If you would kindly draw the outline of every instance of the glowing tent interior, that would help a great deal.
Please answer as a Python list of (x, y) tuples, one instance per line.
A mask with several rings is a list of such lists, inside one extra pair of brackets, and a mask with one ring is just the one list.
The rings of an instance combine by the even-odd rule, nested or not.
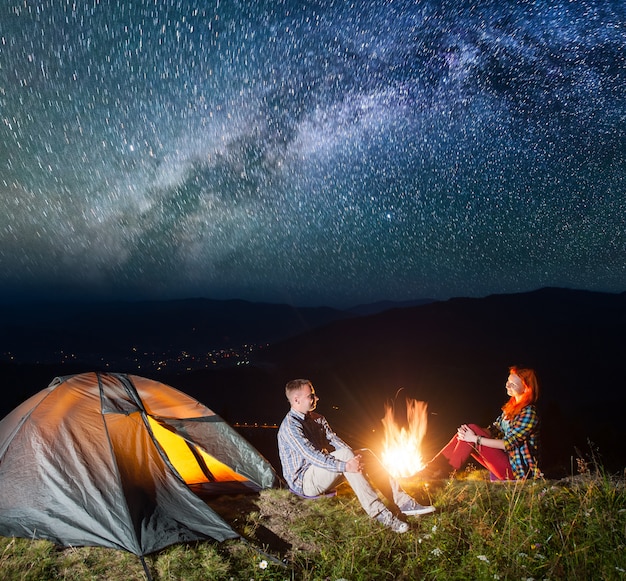
[(212, 539), (219, 541), (239, 535), (195, 493), (222, 494), (256, 491), (273, 486), (277, 476), (270, 464), (243, 438), (216, 414), (196, 400), (165, 384), (132, 375), (93, 372), (53, 379), (49, 386), (22, 403), (0, 422), (0, 535), (46, 539), (63, 546), (100, 546), (126, 550), (140, 556), (145, 555), (177, 542)]

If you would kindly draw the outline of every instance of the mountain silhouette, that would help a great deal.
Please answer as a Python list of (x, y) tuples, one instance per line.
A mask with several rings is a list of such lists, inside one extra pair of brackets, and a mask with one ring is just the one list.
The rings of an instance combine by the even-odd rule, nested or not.
[(282, 304), (255, 303), (241, 300), (224, 301), (204, 299), (187, 300), (95, 303), (49, 303), (16, 305), (0, 307), (0, 352), (11, 352), (21, 361), (55, 360), (53, 354), (61, 352), (72, 352), (81, 360), (97, 355), (126, 354), (132, 347), (144, 351), (203, 350), (234, 347), (247, 343), (269, 343), (302, 333), (334, 320), (354, 316), (347, 312), (324, 307), (316, 308), (298, 308)]
[[(533, 292), (475, 298), (462, 298), (391, 308), (365, 316), (331, 309), (297, 309), (283, 305), (198, 300), (98, 305), (72, 305), (52, 310), (39, 307), (5, 317), (2, 323), (2, 350), (23, 353), (22, 359), (0, 363), (4, 414), (29, 395), (45, 387), (54, 376), (94, 370), (94, 363), (133, 347), (140, 351), (197, 350), (257, 341), (267, 345), (253, 354), (247, 365), (194, 369), (109, 369), (152, 377), (185, 391), (233, 423), (278, 424), (288, 409), (283, 387), (287, 380), (302, 376), (312, 380), (320, 397), (318, 409), (350, 444), (376, 449), (382, 441), (382, 419), (386, 404), (394, 408), (398, 421), (403, 421), (406, 397), (428, 403), (428, 427), (425, 442), (427, 456), (435, 453), (464, 421), (487, 425), (495, 419), (506, 399), (504, 386), (510, 365), (526, 365), (537, 370), (541, 389), (539, 408), (542, 418), (543, 466), (548, 476), (570, 474), (577, 456), (596, 454), (609, 470), (624, 469), (626, 452), (617, 444), (626, 395), (622, 364), (626, 346), (626, 295), (553, 288), (544, 288)], [(254, 438), (263, 438), (261, 450), (271, 461), (276, 462), (275, 430), (258, 430)], [(71, 362), (55, 363), (53, 355), (62, 347), (75, 349), (78, 354)]]
[(525, 365), (536, 369), (541, 389), (539, 408), (542, 416), (543, 458), (547, 473), (569, 474), (577, 456), (598, 453), (609, 470), (626, 466), (625, 452), (615, 444), (621, 425), (620, 413), (626, 402), (626, 393), (621, 366), (626, 347), (626, 295), (548, 288), (533, 292), (472, 299), (453, 299), (410, 308), (393, 309), (376, 315), (335, 321), (302, 335), (270, 346), (247, 369), (226, 369), (215, 373), (199, 371), (171, 380), (183, 383), (197, 395), (219, 400), (222, 413), (234, 421), (279, 422), (288, 407), (282, 389), (287, 380), (302, 376), (312, 380), (320, 397), (318, 408), (352, 444), (374, 447), (382, 441), (381, 422), (386, 404), (393, 406), (402, 421), (406, 397), (428, 402), (429, 426), (425, 444), (432, 455), (450, 438), (460, 423), (471, 422), (487, 425), (496, 418), (507, 398), (504, 387), (510, 365)]

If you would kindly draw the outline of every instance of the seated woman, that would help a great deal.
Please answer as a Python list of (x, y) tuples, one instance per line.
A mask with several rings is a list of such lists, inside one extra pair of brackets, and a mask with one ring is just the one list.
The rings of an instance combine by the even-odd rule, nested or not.
[(490, 471), (492, 480), (507, 480), (542, 477), (538, 464), (539, 419), (535, 405), (539, 395), (539, 387), (534, 369), (510, 367), (506, 390), (510, 398), (502, 409), (502, 413), (487, 430), (474, 424), (464, 424), (459, 427), (456, 434), (450, 441), (419, 474), (423, 478), (438, 478), (460, 469), (470, 456)]

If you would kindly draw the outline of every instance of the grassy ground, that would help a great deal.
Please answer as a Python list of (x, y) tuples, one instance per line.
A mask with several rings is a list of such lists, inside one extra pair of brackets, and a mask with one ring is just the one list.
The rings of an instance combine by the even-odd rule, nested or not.
[[(422, 517), (409, 517), (410, 532), (398, 536), (366, 516), (348, 487), (340, 487), (337, 497), (308, 501), (300, 499), (284, 490), (267, 490), (258, 496), (216, 500), (215, 507), (246, 540), (174, 546), (145, 558), (152, 580), (216, 581), (223, 580), (414, 580), (418, 579), (483, 580), (626, 580), (626, 489), (624, 479), (586, 474), (556, 482), (488, 483), (479, 471), (461, 478), (433, 483), (405, 482), (404, 487), (423, 503), (434, 503), (438, 512)], [(59, 548), (47, 542), (0, 538), (0, 580), (54, 580), (146, 580), (146, 575), (138, 558), (123, 552), (94, 548)]]

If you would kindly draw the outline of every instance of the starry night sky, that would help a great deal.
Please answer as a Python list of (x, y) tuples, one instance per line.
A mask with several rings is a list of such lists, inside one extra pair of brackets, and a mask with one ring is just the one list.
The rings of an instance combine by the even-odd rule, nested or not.
[(157, 299), (190, 297), (231, 298), (309, 305), (349, 306), (370, 301), (473, 296), (560, 286), (616, 292), (626, 291), (626, 3), (621, 0), (536, 1), (386, 0), (249, 1), (203, 0), (0, 0), (0, 299), (30, 298)]

